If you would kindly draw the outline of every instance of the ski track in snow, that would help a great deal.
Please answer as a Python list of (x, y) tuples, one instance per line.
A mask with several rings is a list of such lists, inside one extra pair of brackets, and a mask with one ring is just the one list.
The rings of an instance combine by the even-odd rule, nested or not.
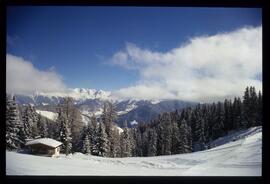
[(98, 176), (102, 175), (111, 176), (191, 176), (261, 176), (262, 156), (261, 150), (262, 134), (262, 127), (255, 127), (236, 135), (242, 139), (234, 141), (227, 140), (228, 143), (208, 150), (191, 153), (174, 155), (150, 157), (111, 158), (105, 158), (78, 153), (68, 156), (62, 155), (58, 158), (53, 158), (24, 154), (6, 151), (6, 174), (9, 175), (87, 175)]

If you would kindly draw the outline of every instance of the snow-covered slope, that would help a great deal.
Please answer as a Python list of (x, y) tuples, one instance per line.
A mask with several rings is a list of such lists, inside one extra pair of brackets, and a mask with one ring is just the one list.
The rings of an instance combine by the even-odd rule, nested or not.
[(235, 131), (235, 130), (231, 132), (227, 135), (219, 138), (211, 142), (210, 145), (211, 148), (219, 146), (225, 144), (229, 142), (232, 142), (241, 139), (245, 138), (246, 136), (250, 136), (257, 133), (257, 132), (261, 132), (261, 126), (257, 126), (259, 127), (253, 127), (245, 130)]
[(167, 156), (147, 157), (119, 158), (105, 158), (77, 153), (68, 157), (61, 155), (60, 158), (53, 158), (23, 154), (12, 152), (6, 152), (6, 174), (9, 175), (103, 175), (126, 176), (144, 176), (148, 175), (153, 176), (261, 176), (262, 158), (262, 154), (261, 150), (262, 146), (262, 128), (257, 126), (256, 131), (245, 131), (250, 132), (241, 137), (241, 133), (239, 133), (240, 139), (208, 150), (193, 153), (173, 155)]
[(38, 110), (36, 110), (37, 113), (53, 121), (55, 121), (56, 120), (58, 115), (56, 115), (58, 114), (50, 111)]

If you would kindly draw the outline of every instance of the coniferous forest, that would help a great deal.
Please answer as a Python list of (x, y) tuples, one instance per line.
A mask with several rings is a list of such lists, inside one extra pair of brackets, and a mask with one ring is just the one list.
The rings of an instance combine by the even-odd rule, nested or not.
[(177, 154), (193, 152), (210, 148), (209, 143), (214, 140), (222, 136), (226, 135), (231, 131), (245, 129), (250, 127), (262, 125), (262, 92), (256, 92), (255, 87), (247, 87), (244, 92), (243, 97), (236, 97), (233, 99), (225, 99), (224, 101), (210, 104), (199, 104), (194, 107), (189, 107), (179, 111), (162, 113), (155, 119), (150, 122), (141, 122), (136, 126), (132, 128), (127, 128), (127, 122), (123, 122), (124, 126), (121, 134), (114, 123), (117, 118), (117, 114), (114, 106), (111, 102), (106, 102), (103, 107), (103, 112), (100, 117), (90, 116), (87, 126), (83, 123), (80, 115), (80, 111), (74, 106), (73, 99), (68, 97), (58, 104), (57, 110), (58, 116), (56, 122), (43, 117), (35, 111), (35, 107), (30, 105), (23, 108), (18, 105), (15, 98), (7, 95), (6, 102), (6, 150), (18, 150), (23, 149), (26, 141), (32, 139), (39, 137), (43, 137), (52, 138), (62, 142), (62, 152), (66, 154), (77, 152), (106, 157), (140, 157)]

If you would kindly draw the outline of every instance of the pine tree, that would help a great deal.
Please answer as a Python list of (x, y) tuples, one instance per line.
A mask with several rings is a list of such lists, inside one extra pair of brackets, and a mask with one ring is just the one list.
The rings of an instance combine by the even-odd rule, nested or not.
[[(137, 152), (138, 150), (137, 151), (138, 147), (138, 141), (137, 136), (138, 136), (137, 132), (136, 127), (134, 127), (130, 129), (131, 145), (131, 155), (134, 157), (138, 156)], [(120, 143), (120, 135), (119, 137), (119, 145), (120, 151), (121, 153)], [(120, 152), (118, 156), (119, 158), (121, 155), (121, 154)]]
[(60, 125), (59, 134), (60, 141), (63, 142), (63, 149), (65, 150), (65, 154), (68, 155), (70, 152), (71, 154), (72, 144), (71, 140), (72, 141), (70, 125), (68, 121), (68, 117), (63, 113), (61, 109), (60, 108), (57, 121), (59, 124)]
[(142, 137), (138, 127), (136, 128), (134, 128), (134, 135), (135, 145), (136, 143), (134, 153), (133, 155), (137, 156), (141, 157), (139, 156), (143, 156), (143, 152), (142, 150), (143, 146)]
[[(179, 146), (180, 148), (179, 153), (187, 153), (191, 151), (188, 139), (189, 135), (190, 137), (189, 133), (189, 129), (187, 123), (185, 119), (182, 119), (179, 129)], [(204, 140), (199, 140), (203, 143), (204, 143)]]
[(243, 115), (243, 117), (242, 126), (240, 127), (247, 128), (250, 124), (250, 120), (249, 116), (250, 112), (250, 94), (249, 87), (246, 87), (246, 89), (244, 93), (243, 100), (243, 113), (242, 111)]
[(45, 138), (48, 137), (48, 131), (47, 124), (47, 120), (45, 120), (39, 113), (38, 118), (37, 127), (39, 134), (41, 138)]
[(198, 104), (195, 109), (192, 115), (192, 126), (193, 138), (192, 136), (193, 144), (193, 150), (195, 150), (196, 151), (205, 149), (206, 145), (205, 126), (206, 128), (206, 119), (204, 115), (203, 110), (200, 104)]
[(258, 125), (258, 121), (257, 123), (258, 117), (258, 97), (255, 90), (255, 89), (256, 88), (251, 86), (246, 88), (245, 93), (243, 97), (243, 126), (247, 128), (249, 127)]
[(87, 131), (84, 139), (83, 142), (83, 153), (87, 154), (91, 154), (91, 146), (89, 136), (87, 133), (88, 133)]
[(258, 124), (258, 125), (262, 125), (262, 95), (260, 90), (258, 94), (258, 98), (257, 101), (258, 99), (257, 106), (258, 104), (257, 111), (257, 120), (256, 120)]
[[(192, 111), (190, 107), (188, 107), (185, 111), (185, 119), (187, 123), (187, 131), (188, 137), (187, 135), (188, 142), (189, 152), (193, 151), (192, 150), (192, 141), (193, 143), (192, 137), (191, 122), (192, 124), (191, 119), (191, 117)], [(210, 126), (209, 129), (208, 131), (210, 131)]]
[(226, 99), (225, 98), (224, 105), (224, 130), (226, 134), (228, 134), (230, 127), (230, 104), (228, 100)]
[(109, 148), (107, 135), (106, 133), (104, 124), (101, 122), (100, 121), (99, 126), (97, 137), (97, 144), (98, 152), (98, 156), (108, 157), (109, 155)]
[(233, 106), (232, 109), (233, 109), (232, 111), (233, 115), (232, 113), (233, 119), (233, 129), (239, 129), (241, 127), (242, 117), (242, 105), (241, 100), (238, 96), (238, 98), (234, 98)]
[(171, 117), (169, 113), (165, 113), (163, 117), (163, 121), (164, 127), (163, 126), (164, 135), (163, 133), (164, 137), (163, 143), (164, 149), (164, 150), (163, 154), (166, 155), (171, 155), (171, 149), (172, 145), (171, 144), (172, 128)]
[(34, 106), (31, 105), (30, 107), (32, 119), (33, 119), (32, 134), (33, 134), (32, 137), (34, 138), (38, 138), (39, 136), (40, 138), (39, 133), (37, 126), (38, 119), (38, 115)]
[(128, 131), (127, 124), (125, 121), (125, 126), (123, 131), (120, 136), (120, 145), (121, 153), (121, 157), (131, 157), (132, 151), (130, 140), (130, 135)]
[[(121, 153), (119, 152), (121, 152), (120, 143), (120, 133), (118, 129), (116, 128), (114, 128), (112, 134), (112, 136), (114, 140), (114, 145), (112, 151), (112, 157), (120, 157)], [(130, 144), (131, 144), (131, 147), (135, 146), (133, 145), (134, 143), (134, 141), (133, 138)]]
[(74, 106), (74, 102), (73, 98), (69, 97), (64, 97), (60, 103), (58, 108), (61, 109), (61, 113), (64, 118), (66, 119), (68, 128), (70, 132), (71, 142), (69, 143), (71, 146), (71, 150), (69, 150), (73, 152), (77, 151), (80, 151), (81, 147), (80, 143), (81, 141), (81, 134), (84, 124), (83, 125), (81, 114), (79, 110)]
[(144, 157), (148, 156), (148, 150), (150, 145), (149, 144), (149, 139), (148, 135), (149, 137), (148, 133), (149, 127), (145, 127), (147, 128), (142, 132), (141, 138), (142, 136), (142, 153)]
[(209, 120), (208, 122), (209, 118), (208, 119), (210, 111), (210, 110), (208, 106), (209, 105), (204, 104), (202, 108), (202, 116), (204, 121), (202, 122), (204, 122), (203, 126), (203, 130), (202, 130), (203, 132), (205, 145), (205, 149), (207, 147), (206, 145), (207, 141), (208, 143), (210, 139), (209, 135), (210, 135), (209, 129), (210, 131), (209, 124)]
[(214, 132), (213, 131), (213, 127), (215, 123), (217, 118), (216, 105), (214, 102), (209, 108), (208, 121), (208, 127), (209, 137), (208, 141), (212, 141), (213, 139)]
[(216, 116), (215, 120), (217, 121), (214, 122), (213, 129), (213, 139), (215, 139), (221, 136), (225, 135), (224, 126), (224, 110), (222, 106), (221, 102), (219, 102), (217, 103), (216, 112)]
[(109, 155), (110, 157), (114, 157), (116, 152), (115, 149), (116, 140), (114, 139), (113, 134), (113, 122), (116, 120), (117, 116), (116, 109), (115, 105), (109, 102), (105, 102), (103, 106), (103, 111), (101, 117), (101, 119), (105, 126), (105, 130), (108, 138), (109, 150)]
[(248, 127), (255, 126), (257, 125), (257, 121), (256, 123), (257, 118), (258, 102), (257, 97), (258, 99), (256, 92), (255, 87), (250, 87), (250, 110), (251, 114), (249, 114), (249, 118), (250, 116), (249, 121), (250, 119), (248, 126)]
[(99, 127), (97, 123), (97, 120), (94, 114), (90, 119), (90, 122), (92, 129), (90, 136), (91, 142), (91, 151), (92, 155), (99, 155), (98, 142), (98, 133)]
[[(180, 124), (181, 118), (180, 120), (180, 115), (179, 117), (178, 112), (174, 112), (176, 113), (173, 113), (172, 118), (172, 141), (171, 145), (172, 143), (172, 149), (171, 147), (172, 154), (176, 154), (181, 153), (180, 136), (178, 124)], [(183, 109), (182, 113), (183, 115), (184, 111)]]
[(36, 138), (39, 134), (37, 126), (38, 118), (38, 116), (36, 112), (35, 111), (34, 107), (30, 105), (28, 105), (24, 111), (22, 115), (22, 120), (24, 128), (24, 131), (25, 139), (32, 139)]
[(15, 150), (20, 148), (23, 143), (23, 142), (20, 137), (19, 134), (22, 127), (19, 117), (19, 113), (17, 103), (16, 105), (15, 97), (13, 97), (13, 99), (8, 96), (7, 95), (6, 104), (6, 149), (11, 150)]
[(164, 137), (165, 139), (164, 132), (165, 134), (164, 129), (164, 127), (162, 117), (162, 115), (159, 115), (158, 118), (157, 123), (158, 121), (157, 128), (157, 136), (158, 134), (157, 141), (157, 155), (163, 155), (164, 153)]

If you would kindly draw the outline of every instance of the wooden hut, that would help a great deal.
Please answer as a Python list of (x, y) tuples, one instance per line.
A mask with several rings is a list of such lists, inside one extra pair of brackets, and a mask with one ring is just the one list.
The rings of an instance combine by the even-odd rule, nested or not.
[(62, 144), (62, 143), (53, 139), (47, 138), (38, 138), (40, 139), (36, 139), (26, 142), (25, 146), (30, 150), (32, 154), (36, 154), (41, 155), (53, 157), (58, 157), (60, 153), (60, 147)]

